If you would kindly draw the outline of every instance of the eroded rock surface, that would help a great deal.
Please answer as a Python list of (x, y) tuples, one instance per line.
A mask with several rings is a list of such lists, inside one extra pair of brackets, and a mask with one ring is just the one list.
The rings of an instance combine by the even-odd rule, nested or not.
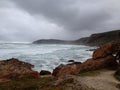
[(33, 72), (32, 68), (35, 67), (33, 65), (26, 62), (19, 61), (18, 59), (12, 58), (11, 59), (5, 60), (0, 61), (0, 78), (6, 78), (19, 77), (19, 76), (24, 74)]

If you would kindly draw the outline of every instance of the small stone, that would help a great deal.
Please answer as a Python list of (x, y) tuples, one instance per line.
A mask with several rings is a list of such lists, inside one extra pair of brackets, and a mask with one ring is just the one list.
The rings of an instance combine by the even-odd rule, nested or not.
[(40, 71), (40, 75), (51, 75), (51, 72), (50, 71), (42, 70)]
[(76, 62), (73, 60), (68, 60), (68, 62)]

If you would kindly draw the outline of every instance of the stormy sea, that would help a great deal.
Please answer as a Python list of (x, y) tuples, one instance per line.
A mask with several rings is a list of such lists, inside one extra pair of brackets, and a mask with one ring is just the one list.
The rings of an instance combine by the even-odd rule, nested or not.
[(61, 64), (67, 64), (68, 62), (68, 60), (73, 60), (77, 61), (82, 62), (91, 57), (92, 53), (93, 52), (89, 50), (94, 48), (94, 47), (79, 45), (66, 45), (50, 44), (39, 44), (23, 43), (0, 43), (0, 60), (4, 60), (12, 58), (18, 58), (20, 60), (31, 63), (32, 64), (36, 67), (32, 68), (37, 71), (43, 70), (47, 70), (51, 71), (57, 66)]

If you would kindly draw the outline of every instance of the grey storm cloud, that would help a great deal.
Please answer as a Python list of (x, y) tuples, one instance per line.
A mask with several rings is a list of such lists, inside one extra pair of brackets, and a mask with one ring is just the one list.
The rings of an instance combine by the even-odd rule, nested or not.
[[(90, 35), (90, 34), (99, 32), (108, 31), (116, 29), (120, 29), (120, 25), (119, 27), (120, 21), (120, 7), (119, 5), (120, 1), (118, 0), (1, 0), (0, 3), (0, 16), (1, 22), (0, 20), (1, 27), (0, 25), (0, 30), (2, 33), (0, 35), (1, 39), (10, 40), (26, 41), (30, 41), (41, 38), (49, 38), (68, 39), (76, 39), (81, 37)], [(8, 36), (3, 36), (6, 35)]]

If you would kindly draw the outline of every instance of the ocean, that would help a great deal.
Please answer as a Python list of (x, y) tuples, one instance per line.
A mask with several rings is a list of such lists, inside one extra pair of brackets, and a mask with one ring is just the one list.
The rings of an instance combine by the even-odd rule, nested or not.
[(65, 45), (49, 44), (38, 44), (22, 43), (0, 43), (0, 60), (4, 60), (12, 58), (18, 58), (19, 60), (27, 62), (32, 64), (36, 67), (32, 68), (37, 71), (43, 70), (47, 70), (51, 71), (57, 66), (61, 64), (68, 64), (68, 60), (73, 60), (81, 62), (83, 62), (89, 58), (92, 57), (92, 51), (89, 51), (89, 49), (92, 49), (96, 47), (85, 46), (81, 45)]

